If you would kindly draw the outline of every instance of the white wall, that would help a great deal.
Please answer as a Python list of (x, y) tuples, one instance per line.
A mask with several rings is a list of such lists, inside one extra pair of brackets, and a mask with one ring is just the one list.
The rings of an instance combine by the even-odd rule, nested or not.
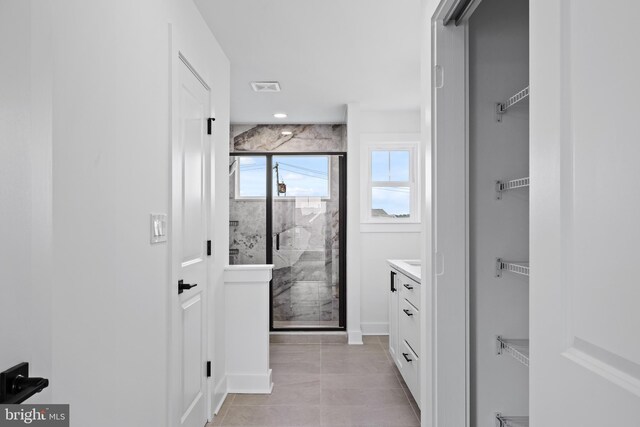
[[(22, 0), (3, 0), (0, 4), (0, 56), (4, 59), (0, 68), (0, 269), (2, 273), (3, 291), (0, 301), (0, 343), (0, 372), (20, 362), (29, 362), (31, 375), (51, 378), (51, 281), (50, 276), (51, 238), (51, 112), (49, 107), (51, 99), (50, 78), (47, 73), (49, 64), (48, 25), (41, 18), (44, 11), (31, 2)], [(51, 387), (31, 399), (34, 403), (51, 401)]]
[[(360, 327), (363, 334), (388, 334), (388, 288), (389, 268), (386, 259), (420, 259), (420, 231), (404, 232), (360, 231), (360, 202), (349, 196), (348, 214), (350, 219), (354, 215), (353, 221), (348, 223), (348, 244), (354, 244), (348, 248), (348, 269), (352, 274), (347, 281), (347, 288), (353, 287), (355, 280), (360, 288)], [(348, 168), (349, 195), (360, 193), (360, 168), (365, 166), (368, 159), (362, 155), (360, 148), (364, 135), (387, 134), (420, 134), (420, 110), (396, 111), (385, 111), (381, 110), (369, 111), (364, 110), (357, 105), (350, 105), (347, 129), (349, 133), (348, 144), (349, 163)], [(353, 307), (347, 292), (348, 314)], [(353, 251), (358, 251), (359, 260), (354, 264)], [(349, 316), (347, 327), (351, 331), (351, 325)], [(357, 163), (357, 171), (352, 167), (352, 163)], [(376, 230), (374, 225), (366, 230)]]
[[(3, 278), (13, 285), (2, 297), (1, 323), (21, 329), (3, 329), (9, 336), (9, 344), (3, 341), (2, 366), (23, 360), (32, 361), (34, 374), (51, 378), (51, 388), (38, 398), (51, 402), (71, 404), (73, 425), (112, 426), (167, 426), (167, 364), (169, 295), (176, 289), (169, 281), (168, 245), (149, 245), (149, 212), (169, 212), (169, 22), (181, 33), (189, 51), (198, 57), (210, 80), (216, 117), (216, 179), (226, 174), (226, 154), (228, 143), (229, 63), (191, 1), (165, 0), (90, 2), (76, 0), (0, 2), (1, 55), (7, 60), (0, 69), (2, 115), (0, 168), (2, 236), (1, 251)], [(212, 268), (213, 299), (217, 297), (216, 317), (222, 318), (222, 266), (226, 261), (227, 223), (216, 220), (215, 259)], [(215, 204), (215, 214), (226, 219), (228, 208), (221, 202)], [(222, 376), (224, 360), (215, 359), (216, 375)], [(53, 259), (53, 273), (47, 271)], [(53, 258), (50, 249), (53, 235)]]

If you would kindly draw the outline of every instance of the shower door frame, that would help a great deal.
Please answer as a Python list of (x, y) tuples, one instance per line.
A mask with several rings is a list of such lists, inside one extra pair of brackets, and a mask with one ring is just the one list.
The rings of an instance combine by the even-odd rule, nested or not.
[(347, 205), (346, 201), (347, 189), (347, 152), (342, 152), (247, 152), (230, 152), (229, 156), (248, 156), (265, 157), (266, 163), (266, 264), (273, 264), (273, 231), (273, 156), (337, 156), (339, 161), (339, 270), (338, 274), (339, 284), (339, 318), (337, 327), (300, 327), (274, 328), (273, 317), (273, 277), (270, 282), (269, 295), (270, 331), (275, 332), (315, 331), (317, 332), (346, 331), (347, 310), (346, 277), (347, 268), (346, 251)]

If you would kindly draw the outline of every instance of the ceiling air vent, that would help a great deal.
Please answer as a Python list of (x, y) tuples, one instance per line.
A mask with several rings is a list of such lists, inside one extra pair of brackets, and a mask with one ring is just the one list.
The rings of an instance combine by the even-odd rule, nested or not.
[(254, 91), (257, 92), (263, 93), (268, 92), (280, 92), (281, 88), (280, 89), (280, 84), (277, 82), (270, 82), (262, 81), (260, 82), (252, 82), (251, 85)]

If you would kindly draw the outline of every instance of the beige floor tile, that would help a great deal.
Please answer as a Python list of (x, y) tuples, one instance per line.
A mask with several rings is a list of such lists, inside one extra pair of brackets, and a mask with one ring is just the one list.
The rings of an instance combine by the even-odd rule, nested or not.
[(223, 420), (222, 426), (254, 426), (269, 427), (273, 426), (282, 427), (295, 427), (320, 426), (320, 410), (319, 406), (231, 406)]
[(271, 364), (284, 363), (314, 363), (319, 364), (321, 360), (321, 354), (319, 350), (307, 349), (309, 350), (298, 350), (290, 352), (280, 349), (275, 352), (270, 353), (270, 360)]
[(323, 362), (321, 366), (321, 374), (389, 374), (393, 373), (393, 368), (391, 362), (387, 361), (381, 362), (376, 362), (362, 363), (355, 361), (334, 360)]
[(406, 395), (402, 389), (371, 389), (362, 388), (358, 389), (323, 389), (320, 402), (322, 406), (370, 406), (374, 407), (389, 406), (406, 406), (408, 402)]
[(322, 352), (321, 360), (323, 364), (326, 363), (340, 361), (344, 363), (359, 363), (363, 364), (374, 363), (383, 363), (390, 364), (391, 362), (385, 354), (381, 352), (339, 352), (335, 353), (327, 352)]
[(365, 406), (341, 406), (321, 407), (321, 425), (326, 426), (336, 427), (339, 426), (382, 427), (417, 427), (421, 424), (408, 404), (398, 406), (373, 407)]
[(311, 343), (320, 344), (323, 337), (320, 335), (305, 335), (277, 334), (275, 335), (270, 335), (270, 343), (298, 344), (313, 344)]
[(270, 364), (272, 369), (274, 373), (290, 374), (321, 373), (321, 364), (319, 359), (312, 361), (288, 362), (271, 362)]
[(274, 391), (269, 395), (236, 394), (230, 396), (221, 409), (219, 414), (209, 426), (231, 426), (294, 427), (313, 426), (412, 427), (419, 426), (419, 412), (404, 383), (388, 352), (386, 336), (367, 336), (365, 345), (349, 346), (344, 336), (326, 335), (273, 335), (270, 350), (270, 363), (273, 370)]
[(324, 389), (366, 388), (397, 389), (402, 389), (402, 385), (395, 374), (391, 373), (392, 374), (352, 374), (348, 375), (342, 374), (325, 374), (320, 376), (321, 386)]
[(321, 338), (321, 343), (324, 344), (347, 344), (347, 338), (346, 334), (342, 335), (322, 335)]
[(272, 379), (274, 383), (280, 386), (292, 386), (296, 387), (305, 386), (310, 387), (319, 386), (321, 383), (321, 376), (319, 373), (307, 374), (309, 373), (295, 374), (289, 374), (277, 372), (272, 373)]
[(270, 343), (270, 354), (273, 355), (294, 353), (305, 352), (320, 352), (321, 348), (321, 344), (317, 343), (318, 344), (290, 343), (292, 344), (280, 343)]
[(271, 394), (238, 394), (233, 401), (233, 406), (263, 406), (267, 405), (274, 406), (301, 406), (318, 405), (321, 399), (320, 374), (279, 374), (273, 376), (274, 386), (273, 390)]
[(333, 354), (337, 355), (344, 354), (359, 354), (376, 353), (382, 355), (386, 355), (387, 351), (379, 344), (355, 345), (337, 345), (327, 344), (321, 346), (321, 353), (330, 355)]
[(321, 390), (319, 386), (313, 387), (284, 387), (280, 385), (275, 385), (271, 394), (244, 394), (238, 395), (233, 404), (235, 406), (300, 406), (318, 405), (321, 398)]

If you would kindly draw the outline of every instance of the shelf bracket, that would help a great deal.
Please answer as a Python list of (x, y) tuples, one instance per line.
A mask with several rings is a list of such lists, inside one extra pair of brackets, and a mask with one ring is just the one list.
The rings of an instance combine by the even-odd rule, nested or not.
[(496, 122), (502, 122), (502, 117), (506, 112), (509, 108), (516, 104), (525, 99), (529, 96), (529, 85), (514, 95), (504, 102), (500, 102), (496, 104)]
[(495, 275), (497, 278), (501, 278), (502, 277), (503, 263), (502, 259), (500, 258), (496, 258), (496, 271)]
[(496, 181), (495, 190), (496, 188), (496, 199), (501, 201), (503, 192), (515, 189), (529, 187), (530, 183), (530, 177), (523, 177), (525, 178), (520, 178), (508, 181), (502, 181), (500, 180)]
[(505, 416), (500, 413), (496, 413), (496, 427), (529, 427), (529, 417), (523, 416)]
[(502, 271), (507, 271), (516, 274), (529, 277), (530, 268), (527, 262), (509, 262), (505, 261), (501, 258), (496, 258), (496, 270), (495, 277), (500, 278), (502, 277)]

